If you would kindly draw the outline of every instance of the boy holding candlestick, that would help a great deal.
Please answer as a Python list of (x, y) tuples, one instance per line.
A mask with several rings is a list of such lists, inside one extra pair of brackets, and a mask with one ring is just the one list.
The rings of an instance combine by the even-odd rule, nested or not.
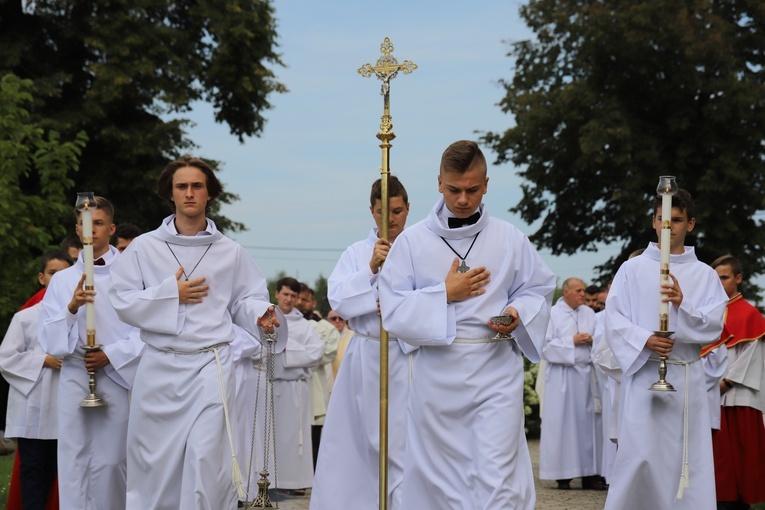
[[(61, 510), (96, 510), (124, 508), (126, 487), (126, 442), (129, 404), (128, 396), (142, 348), (136, 329), (119, 320), (107, 297), (110, 286), (109, 271), (120, 253), (108, 243), (115, 227), (113, 221), (114, 211), (110, 202), (102, 197), (96, 197), (96, 208), (92, 210), (92, 242), (94, 262), (94, 290), (85, 290), (85, 265), (82, 251), (75, 265), (54, 275), (42, 303), (39, 341), (43, 350), (52, 356), (63, 359), (59, 387), (58, 410), (58, 463)], [(85, 353), (81, 347), (87, 343), (85, 304), (91, 302), (95, 304), (96, 342), (103, 345), (102, 350)], [(107, 404), (103, 407), (83, 408), (79, 403), (90, 392), (88, 371), (97, 371), (97, 392)], [(83, 231), (82, 213), (77, 210), (77, 233), (85, 242), (88, 236)]]
[[(705, 374), (699, 357), (701, 346), (719, 338), (727, 297), (715, 272), (697, 259), (693, 248), (684, 246), (686, 236), (695, 226), (693, 198), (686, 190), (680, 189), (672, 198), (670, 224), (670, 283), (659, 286), (661, 243), (650, 243), (643, 254), (625, 262), (617, 273), (607, 299), (605, 314), (605, 338), (623, 372), (619, 416), (619, 444), (605, 510), (626, 510), (639, 508), (715, 510), (714, 473)], [(662, 392), (648, 389), (658, 377), (658, 357), (668, 357), (667, 380), (678, 390)], [(669, 304), (669, 330), (673, 332), (669, 339), (656, 335), (661, 301)], [(657, 197), (654, 206), (653, 225), (660, 240), (662, 223), (661, 197)]]

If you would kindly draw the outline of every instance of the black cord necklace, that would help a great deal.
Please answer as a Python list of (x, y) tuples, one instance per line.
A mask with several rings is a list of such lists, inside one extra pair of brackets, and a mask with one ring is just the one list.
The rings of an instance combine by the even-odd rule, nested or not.
[[(193, 268), (190, 273), (186, 274), (185, 269), (182, 270), (185, 277), (185, 281), (189, 281), (190, 277), (196, 269), (211, 247), (213, 243), (207, 244), (207, 248), (203, 254), (197, 262)], [(166, 240), (165, 243), (180, 267), (182, 268), (183, 266), (174, 252)]]
[(444, 242), (455, 254), (461, 260), (461, 264), (458, 268), (458, 272), (465, 273), (471, 269), (465, 262), (465, 260), (469, 254), (473, 247), (476, 241), (478, 236), (481, 232), (480, 230), (475, 236), (471, 244), (464, 257), (459, 254), (446, 240), (443, 236), (439, 236)]

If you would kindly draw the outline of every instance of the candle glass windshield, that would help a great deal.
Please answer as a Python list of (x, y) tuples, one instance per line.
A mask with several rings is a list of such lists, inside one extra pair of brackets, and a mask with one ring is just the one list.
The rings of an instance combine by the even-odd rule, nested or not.
[(93, 209), (97, 207), (94, 192), (77, 192), (77, 200), (75, 206), (77, 210), (81, 211), (87, 208)]
[(661, 176), (657, 188), (657, 195), (663, 195), (667, 194), (670, 195), (675, 195), (678, 190), (678, 186), (676, 181), (675, 176)]

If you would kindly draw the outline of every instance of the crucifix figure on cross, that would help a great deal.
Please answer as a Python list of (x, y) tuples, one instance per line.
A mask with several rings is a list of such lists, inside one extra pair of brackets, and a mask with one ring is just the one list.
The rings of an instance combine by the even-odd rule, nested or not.
[(405, 74), (409, 74), (418, 68), (417, 64), (405, 59), (400, 65), (395, 57), (391, 55), (394, 49), (392, 42), (387, 36), (381, 45), (380, 52), (384, 54), (377, 61), (375, 67), (368, 63), (363, 65), (358, 71), (363, 77), (367, 78), (374, 74), (383, 81), (381, 94), (384, 95), (388, 93), (389, 81), (397, 76), (399, 71)]

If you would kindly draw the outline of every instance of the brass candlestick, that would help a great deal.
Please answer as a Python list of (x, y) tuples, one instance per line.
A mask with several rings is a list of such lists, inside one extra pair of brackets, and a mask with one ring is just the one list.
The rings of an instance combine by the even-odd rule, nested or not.
[[(666, 380), (667, 368), (666, 357), (659, 357), (659, 366), (658, 370), (659, 374), (659, 380), (652, 384), (649, 389), (653, 391), (673, 392), (677, 390)], [(654, 335), (665, 338), (668, 338), (675, 332), (671, 331), (654, 331)]]
[[(396, 77), (398, 73), (409, 74), (418, 68), (412, 61), (405, 60), (400, 64), (391, 54), (395, 48), (387, 36), (381, 45), (380, 50), (383, 56), (378, 59), (375, 66), (367, 63), (357, 70), (363, 77), (367, 78), (373, 75), (382, 81), (381, 92), (384, 98), (384, 109), (379, 131), (376, 136), (381, 142), (380, 147), (382, 151), (382, 164), (380, 168), (381, 180), (381, 195), (382, 217), (380, 235), (382, 239), (388, 240), (389, 234), (389, 200), (388, 179), (390, 172), (389, 156), (392, 140), (396, 137), (392, 130), (392, 120), (389, 101), (390, 81)], [(387, 484), (388, 436), (388, 352), (389, 338), (388, 333), (383, 327), (381, 318), (380, 323), (380, 413), (379, 448), (379, 510), (387, 510)]]

